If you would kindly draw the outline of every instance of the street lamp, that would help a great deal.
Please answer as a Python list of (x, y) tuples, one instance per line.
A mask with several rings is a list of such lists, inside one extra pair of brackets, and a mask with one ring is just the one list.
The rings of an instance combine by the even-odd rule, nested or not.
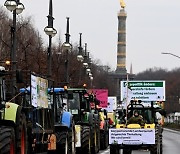
[(87, 43), (85, 43), (85, 52), (84, 56), (83, 67), (86, 68), (88, 67), (88, 63), (87, 54)]
[[(16, 40), (16, 15), (22, 13), (22, 12), (25, 8), (23, 4), (18, 0), (6, 0), (4, 4), (4, 5), (9, 11), (13, 12), (13, 23), (11, 27), (11, 54), (10, 54), (11, 56), (12, 68), (11, 68), (14, 73), (16, 70), (16, 43), (17, 43)], [(11, 89), (12, 91), (12, 96), (16, 95), (15, 94), (16, 80), (16, 76), (17, 75), (13, 74), (12, 85)]]
[(51, 49), (52, 41), (52, 37), (54, 37), (57, 33), (56, 29), (53, 28), (53, 20), (54, 20), (53, 16), (52, 1), (53, 0), (50, 0), (49, 3), (49, 15), (47, 16), (48, 20), (48, 27), (47, 25), (44, 29), (44, 31), (49, 37), (49, 44), (47, 58), (48, 64), (47, 69), (48, 67), (48, 75), (46, 75), (50, 78), (52, 74), (51, 67), (52, 69), (51, 65), (52, 67), (52, 54)]
[(66, 41), (62, 44), (62, 51), (65, 52), (66, 52), (65, 68), (65, 81), (67, 85), (69, 82), (69, 65), (68, 67), (69, 63), (69, 53), (72, 49), (72, 44), (71, 46), (70, 41), (69, 26), (69, 17), (65, 18), (67, 19), (67, 24), (65, 37)]
[(82, 33), (78, 33), (80, 34), (79, 47), (78, 46), (79, 52), (77, 56), (77, 60), (81, 62), (83, 62), (84, 59), (83, 54), (82, 42), (81, 37), (82, 39)]
[(180, 58), (180, 56), (175, 55), (175, 54), (164, 52), (160, 53), (162, 54), (166, 54), (171, 55), (175, 57)]

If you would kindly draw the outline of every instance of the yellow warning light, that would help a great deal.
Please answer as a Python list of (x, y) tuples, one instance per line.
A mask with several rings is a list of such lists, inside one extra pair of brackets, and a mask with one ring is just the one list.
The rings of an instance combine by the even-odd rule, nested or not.
[(66, 86), (64, 86), (64, 89), (67, 90), (69, 88)]
[(5, 63), (6, 65), (10, 65), (12, 63), (8, 60), (6, 60)]
[(83, 86), (84, 87), (88, 86), (84, 83)]

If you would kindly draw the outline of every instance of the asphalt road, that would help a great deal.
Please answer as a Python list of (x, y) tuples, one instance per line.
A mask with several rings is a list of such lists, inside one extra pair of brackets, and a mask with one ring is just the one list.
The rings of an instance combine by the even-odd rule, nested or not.
[[(180, 131), (176, 131), (168, 129), (164, 129), (163, 134), (163, 154), (180, 154)], [(132, 154), (150, 154), (150, 152), (148, 151), (132, 151)], [(99, 154), (109, 154), (109, 147), (108, 149), (102, 151), (101, 150)]]

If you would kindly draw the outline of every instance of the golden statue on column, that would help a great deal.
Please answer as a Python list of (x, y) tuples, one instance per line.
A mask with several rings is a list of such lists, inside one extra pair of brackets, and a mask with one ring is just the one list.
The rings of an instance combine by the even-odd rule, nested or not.
[(123, 1), (125, 0), (120, 0), (121, 9), (122, 7), (124, 9), (126, 6), (125, 2)]

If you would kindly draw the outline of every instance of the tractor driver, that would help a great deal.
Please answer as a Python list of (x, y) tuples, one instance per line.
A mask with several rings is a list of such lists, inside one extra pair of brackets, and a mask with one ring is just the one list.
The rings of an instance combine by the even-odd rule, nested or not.
[(137, 124), (144, 125), (143, 117), (139, 114), (138, 110), (134, 110), (134, 113), (132, 117), (128, 120), (128, 124)]

